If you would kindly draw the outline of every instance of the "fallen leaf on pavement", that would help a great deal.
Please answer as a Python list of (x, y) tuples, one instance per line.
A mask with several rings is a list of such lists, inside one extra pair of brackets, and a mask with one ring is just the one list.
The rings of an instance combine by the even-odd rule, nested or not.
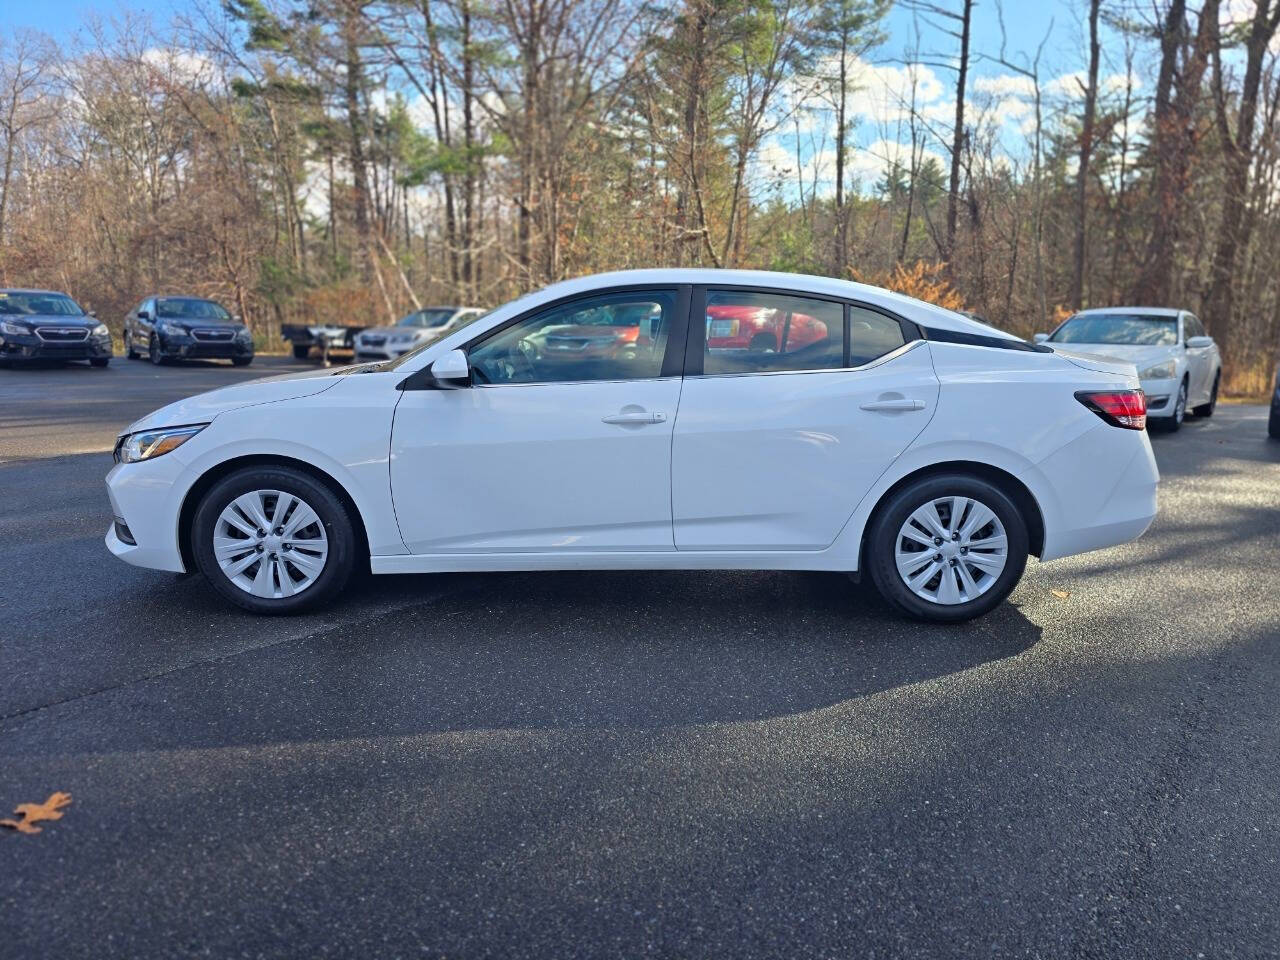
[(40, 821), (61, 819), (63, 815), (61, 809), (73, 802), (70, 794), (55, 791), (42, 804), (24, 803), (15, 807), (14, 812), (22, 817), (22, 820), (0, 819), (0, 826), (7, 827), (23, 833), (32, 834), (42, 832), (42, 828), (33, 825)]

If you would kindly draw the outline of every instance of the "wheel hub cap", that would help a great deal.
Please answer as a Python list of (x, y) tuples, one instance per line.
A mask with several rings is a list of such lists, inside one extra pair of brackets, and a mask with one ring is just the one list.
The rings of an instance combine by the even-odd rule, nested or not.
[(258, 490), (238, 496), (222, 510), (215, 524), (213, 543), (215, 557), (224, 575), (239, 588), (257, 597), (275, 599), (293, 596), (310, 587), (324, 570), (328, 552), (325, 528), (318, 515), (307, 503), (292, 494), (274, 490)]
[(952, 605), (973, 601), (991, 588), (1004, 570), (1008, 556), (1007, 534), (996, 514), (986, 505), (975, 499), (958, 496), (935, 499), (917, 508), (900, 527), (895, 543), (895, 562), (903, 582), (916, 595), (932, 603)]

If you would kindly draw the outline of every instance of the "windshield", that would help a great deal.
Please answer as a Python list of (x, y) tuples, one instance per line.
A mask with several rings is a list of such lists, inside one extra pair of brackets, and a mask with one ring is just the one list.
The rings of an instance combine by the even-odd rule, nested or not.
[(1056, 330), (1049, 339), (1060, 343), (1173, 346), (1177, 344), (1177, 317), (1128, 314), (1079, 314), (1069, 319)]
[(408, 315), (398, 321), (397, 326), (427, 327), (431, 328), (445, 326), (457, 311), (452, 309), (424, 309)]
[(72, 316), (81, 316), (85, 313), (76, 302), (66, 295), (54, 293), (21, 293), (0, 291), (0, 314), (15, 315)]
[[(407, 361), (440, 340), (440, 336), (427, 339), (397, 358), (379, 365), (373, 369), (380, 371), (393, 370), (399, 367)], [(486, 311), (461, 318), (455, 327), (446, 333), (450, 336), (460, 330), (489, 315), (494, 311)]]
[(158, 298), (156, 311), (158, 318), (197, 320), (213, 320), (223, 322), (230, 322), (232, 318), (228, 311), (215, 302), (206, 300), (189, 298)]

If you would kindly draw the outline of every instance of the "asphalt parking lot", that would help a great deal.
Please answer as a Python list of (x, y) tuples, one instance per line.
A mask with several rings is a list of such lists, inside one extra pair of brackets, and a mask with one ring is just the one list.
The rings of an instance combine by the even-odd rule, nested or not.
[(38, 836), (0, 833), (0, 957), (210, 956), (793, 957), (1276, 957), (1280, 944), (1280, 443), (1267, 441), (1265, 408), (1233, 405), (1153, 440), (1163, 477), (1160, 517), (1141, 541), (1029, 569), (1010, 601), (982, 622), (932, 628), (898, 620), (867, 592), (832, 574), (638, 572), (372, 578), (319, 614), (262, 620), (224, 606), (200, 581), (119, 564), (101, 543), (110, 518), (103, 482), (116, 430), (162, 403), (205, 388), (297, 367), (294, 361), (259, 358), (252, 367), (159, 368), (118, 359), (107, 369), (0, 370), (0, 811), (65, 790), (74, 803)]

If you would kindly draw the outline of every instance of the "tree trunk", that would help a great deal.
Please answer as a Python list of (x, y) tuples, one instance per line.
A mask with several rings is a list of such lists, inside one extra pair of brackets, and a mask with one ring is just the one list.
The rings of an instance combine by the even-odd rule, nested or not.
[(1071, 305), (1074, 310), (1080, 310), (1083, 304), (1086, 262), (1087, 206), (1087, 183), (1094, 136), (1100, 50), (1098, 35), (1098, 24), (1100, 0), (1091, 0), (1089, 20), (1090, 42), (1090, 60), (1080, 147), (1075, 199), (1076, 213), (1074, 248), (1074, 267), (1071, 294)]
[(962, 151), (965, 137), (965, 97), (969, 57), (970, 31), (973, 0), (963, 0), (961, 19), (961, 42), (956, 89), (955, 117), (951, 149), (951, 158), (946, 226), (946, 259), (949, 266), (954, 258), (958, 218), (958, 209)]

